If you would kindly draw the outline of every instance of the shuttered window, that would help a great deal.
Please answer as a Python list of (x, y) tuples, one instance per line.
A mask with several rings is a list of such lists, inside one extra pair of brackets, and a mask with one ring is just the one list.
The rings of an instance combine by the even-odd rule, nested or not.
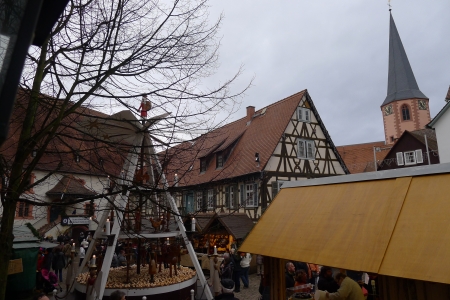
[(227, 186), (225, 189), (225, 207), (230, 208), (234, 208), (236, 204), (235, 186)]
[(313, 140), (300, 139), (297, 141), (298, 145), (298, 152), (297, 157), (303, 159), (315, 159), (315, 145)]
[(272, 200), (274, 199), (278, 192), (278, 183), (277, 181), (273, 181), (271, 184), (272, 194)]
[(299, 107), (297, 111), (297, 116), (299, 121), (306, 122), (310, 122), (311, 118), (310, 117), (310, 109), (306, 108)]
[(420, 150), (415, 150), (416, 158), (416, 162), (419, 163), (423, 163), (423, 155), (422, 150), (418, 149)]

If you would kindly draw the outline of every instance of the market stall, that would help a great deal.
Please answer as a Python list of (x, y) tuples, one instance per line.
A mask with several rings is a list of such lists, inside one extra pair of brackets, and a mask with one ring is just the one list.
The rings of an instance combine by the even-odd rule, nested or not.
[(216, 246), (218, 254), (222, 254), (230, 251), (232, 247), (237, 249), (242, 241), (254, 226), (253, 221), (244, 213), (229, 214), (223, 213), (217, 213), (210, 220), (203, 230), (203, 237), (202, 242), (207, 249), (209, 254), (214, 253), (214, 249)]
[(283, 187), (275, 199), (245, 240), (240, 250), (265, 255), (265, 272), (271, 274), (269, 285), (272, 299), (286, 299), (285, 286), (285, 263), (289, 260), (306, 262), (346, 269), (378, 274), (378, 291), (382, 299), (448, 299), (450, 288), (450, 260), (446, 259), (446, 253), (450, 243), (450, 230), (448, 220), (450, 185), (450, 164), (435, 165), (309, 180), (287, 183)]

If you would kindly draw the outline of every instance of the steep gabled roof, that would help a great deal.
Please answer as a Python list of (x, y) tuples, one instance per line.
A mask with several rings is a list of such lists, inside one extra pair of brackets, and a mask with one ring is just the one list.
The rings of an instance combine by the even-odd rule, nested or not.
[(428, 98), (420, 91), (410, 64), (391, 13), (390, 13), (390, 25), (389, 48), (389, 62), (388, 85), (387, 97), (386, 98), (381, 106), (385, 105), (396, 100), (416, 98)]
[(216, 213), (210, 220), (203, 230), (203, 233), (209, 233), (210, 230), (214, 231), (216, 229), (211, 229), (212, 225), (216, 222), (220, 223), (227, 232), (227, 233), (232, 235), (236, 239), (243, 239), (250, 231), (254, 225), (253, 221), (249, 218), (247, 214), (243, 213), (227, 214), (229, 213)]
[(93, 196), (97, 194), (97, 193), (87, 188), (80, 179), (76, 178), (72, 175), (64, 175), (60, 180), (53, 188), (45, 193), (49, 196), (57, 196), (59, 197), (63, 195), (66, 196), (74, 197)]
[[(398, 148), (407, 137), (410, 136), (421, 143), (425, 147), (426, 143), (425, 142), (425, 136), (426, 134), (427, 138), (428, 147), (430, 151), (434, 150), (438, 150), (438, 148), (436, 136), (435, 131), (432, 129), (419, 129), (421, 130), (409, 131), (405, 130), (398, 140), (395, 143), (389, 151), (385, 156), (386, 158), (391, 157), (395, 157), (395, 153), (399, 151)], [(411, 151), (417, 149), (410, 149)]]
[[(179, 185), (184, 186), (200, 184), (259, 172), (264, 169), (301, 100), (307, 93), (306, 89), (291, 96), (270, 105), (257, 111), (250, 121), (245, 117), (228, 124), (202, 136), (195, 140), (183, 143), (168, 150), (164, 155), (170, 159), (166, 167), (169, 178), (175, 173), (184, 175), (179, 179)], [(223, 151), (227, 147), (233, 148), (222, 168), (216, 169), (216, 163), (212, 154), (218, 151)], [(200, 173), (200, 158), (205, 158), (209, 156), (210, 160), (206, 172)], [(255, 163), (255, 153), (259, 153), (260, 167)]]

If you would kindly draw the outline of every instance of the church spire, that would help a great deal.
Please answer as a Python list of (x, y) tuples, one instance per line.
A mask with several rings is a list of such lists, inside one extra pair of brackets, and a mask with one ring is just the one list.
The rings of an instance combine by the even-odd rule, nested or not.
[(428, 99), (419, 89), (411, 67), (409, 62), (391, 13), (390, 14), (390, 26), (389, 49), (389, 62), (388, 87), (387, 96), (382, 105), (383, 106), (397, 100), (417, 98), (423, 98)]

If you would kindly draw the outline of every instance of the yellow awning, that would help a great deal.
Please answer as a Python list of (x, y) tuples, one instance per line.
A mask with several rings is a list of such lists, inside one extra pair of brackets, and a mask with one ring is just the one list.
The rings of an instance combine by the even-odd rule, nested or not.
[(445, 254), (450, 244), (450, 224), (448, 216), (450, 211), (450, 202), (447, 195), (450, 195), (450, 174), (406, 177), (288, 188), (283, 188), (243, 243), (239, 250), (279, 258), (314, 263), (347, 269), (378, 273), (386, 275), (437, 282), (450, 283), (450, 261)]
[(396, 225), (384, 259), (379, 270), (379, 274), (450, 284), (450, 260), (449, 256), (450, 242), (450, 174), (441, 174), (430, 176), (414, 177), (405, 199), (404, 204)]

